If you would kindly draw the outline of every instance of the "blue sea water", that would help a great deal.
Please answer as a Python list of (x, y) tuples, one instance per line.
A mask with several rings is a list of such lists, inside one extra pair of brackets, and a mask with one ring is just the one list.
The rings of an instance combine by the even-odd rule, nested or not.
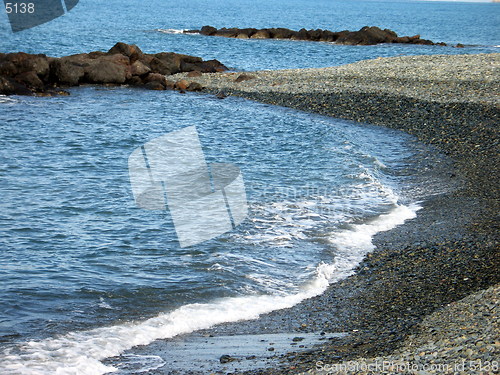
[[(135, 346), (224, 322), (253, 318), (272, 309), (288, 307), (323, 291), (331, 283), (347, 276), (372, 247), (371, 236), (414, 217), (418, 210), (417, 197), (409, 193), (409, 177), (415, 169), (415, 161), (428, 156), (428, 150), (401, 132), (232, 98), (221, 100), (205, 95), (90, 86), (71, 89), (71, 96), (54, 98), (0, 97), (0, 373), (29, 374), (76, 373), (99, 374), (111, 370), (100, 362)], [(343, 1), (183, 1), (177, 2), (99, 1), (81, 1), (70, 13), (47, 24), (15, 34), (10, 31), (5, 13), (0, 13), (0, 52), (22, 51), (57, 56), (111, 48), (117, 41), (138, 44), (144, 52), (171, 51), (218, 59), (235, 70), (272, 69), (331, 66), (382, 56), (497, 52), (500, 42), (498, 5), (486, 3)], [(240, 166), (245, 183), (249, 208), (248, 218), (231, 232), (189, 248), (180, 248), (168, 211), (145, 211), (136, 207), (130, 185), (127, 159), (133, 150), (154, 138), (195, 124), (208, 162), (228, 162)], [(178, 34), (174, 31), (199, 28), (207, 23), (214, 26), (348, 29), (355, 30), (369, 24), (392, 29), (401, 35), (421, 34), (422, 38), (466, 45), (462, 50), (450, 47), (393, 45), (349, 46), (295, 41), (241, 40)]]

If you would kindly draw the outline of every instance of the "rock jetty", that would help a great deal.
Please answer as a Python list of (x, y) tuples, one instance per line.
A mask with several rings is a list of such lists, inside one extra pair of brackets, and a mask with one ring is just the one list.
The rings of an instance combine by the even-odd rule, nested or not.
[(202, 87), (195, 83), (179, 82), (169, 80), (168, 76), (178, 73), (187, 72), (213, 73), (228, 70), (223, 64), (216, 60), (205, 61), (199, 57), (167, 52), (152, 54), (143, 53), (139, 47), (119, 42), (107, 52), (100, 51), (73, 55), (59, 58), (49, 57), (43, 54), (11, 53), (0, 53), (0, 95), (47, 95), (68, 94), (60, 89), (85, 84), (105, 84), (130, 85), (155, 90), (176, 89), (180, 91), (198, 91)]
[(435, 43), (429, 40), (421, 39), (420, 35), (399, 37), (394, 31), (373, 26), (366, 26), (357, 31), (350, 31), (346, 30), (338, 32), (329, 31), (329, 30), (316, 29), (307, 30), (303, 28), (298, 31), (291, 30), (286, 28), (266, 28), (262, 29), (248, 28), (222, 28), (218, 29), (211, 26), (204, 26), (199, 30), (188, 30), (183, 33), (197, 33), (208, 36), (216, 36), (245, 39), (283, 39), (326, 42), (348, 45), (373, 45), (383, 43), (398, 43), (428, 45), (441, 45), (446, 46), (446, 43)]

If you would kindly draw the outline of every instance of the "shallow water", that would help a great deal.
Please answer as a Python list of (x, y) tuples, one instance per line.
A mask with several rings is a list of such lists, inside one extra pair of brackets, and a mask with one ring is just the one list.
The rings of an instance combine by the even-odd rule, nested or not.
[[(15, 98), (8, 112), (22, 114), (22, 120), (2, 122), (1, 187), (2, 256), (6, 266), (1, 270), (3, 311), (2, 332), (4, 344), (15, 349), (2, 359), (4, 364), (36, 364), (35, 358), (51, 356), (50, 370), (65, 363), (88, 362), (87, 354), (96, 351), (95, 360), (115, 355), (135, 344), (145, 344), (159, 338), (210, 326), (214, 323), (253, 317), (273, 309), (286, 307), (322, 292), (328, 283), (346, 276), (371, 248), (371, 237), (380, 230), (386, 230), (414, 216), (418, 207), (403, 193), (404, 182), (415, 157), (422, 154), (408, 136), (392, 130), (333, 119), (231, 98), (222, 101), (205, 96), (123, 89), (102, 89), (90, 87), (72, 90), (72, 96), (47, 100), (42, 98)], [(247, 220), (230, 233), (188, 248), (180, 248), (168, 212), (139, 210), (135, 205), (129, 182), (127, 160), (130, 153), (152, 138), (193, 124), (193, 118), (208, 162), (230, 162), (239, 166), (244, 177), (250, 211)], [(18, 352), (16, 342), (45, 339)], [(64, 346), (66, 354), (52, 356)], [(96, 373), (101, 366), (95, 361)]]

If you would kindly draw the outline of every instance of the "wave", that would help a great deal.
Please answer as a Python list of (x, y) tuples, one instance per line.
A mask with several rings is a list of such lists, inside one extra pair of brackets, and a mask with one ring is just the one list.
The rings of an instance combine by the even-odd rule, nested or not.
[(4, 95), (0, 95), (0, 103), (6, 103), (10, 104), (17, 103), (18, 101), (17, 99)]
[(328, 285), (332, 270), (326, 265), (319, 265), (317, 272), (317, 277), (299, 293), (283, 296), (262, 295), (258, 296), (247, 296), (221, 299), (212, 303), (185, 305), (178, 309), (138, 323), (130, 323), (79, 332), (73, 332), (60, 337), (28, 342), (19, 348), (6, 350), (0, 358), (0, 367), (2, 374), (21, 374), (25, 375), (52, 374), (102, 374), (117, 370), (113, 367), (104, 365), (101, 360), (118, 355), (131, 348), (140, 345), (146, 345), (156, 340), (170, 338), (177, 335), (211, 327), (219, 323), (255, 319), (267, 312), (291, 307), (303, 300), (322, 293)]
[(18, 347), (6, 349), (0, 357), (0, 373), (7, 375), (81, 374), (98, 375), (118, 370), (111, 366), (104, 365), (101, 361), (107, 358), (116, 356), (136, 346), (149, 344), (158, 339), (165, 339), (202, 329), (206, 329), (220, 323), (256, 319), (261, 315), (272, 311), (291, 307), (306, 299), (322, 294), (330, 283), (340, 280), (351, 275), (367, 253), (373, 250), (372, 238), (376, 233), (389, 230), (416, 216), (416, 212), (421, 208), (417, 205), (407, 206), (399, 205), (388, 213), (378, 217), (370, 223), (353, 225), (349, 228), (331, 235), (330, 241), (337, 249), (333, 263), (329, 264), (322, 263), (317, 266), (314, 278), (297, 293), (286, 295), (254, 295), (226, 298), (203, 304), (197, 303), (185, 305), (171, 312), (162, 313), (155, 317), (141, 322), (133, 322), (78, 332), (72, 332), (61, 336), (38, 341), (30, 341)]
[(155, 31), (168, 34), (185, 34), (183, 33), (189, 29), (165, 29), (160, 28), (153, 30)]
[[(378, 207), (396, 207), (400, 198), (390, 186), (382, 183), (376, 175), (376, 169), (383, 169), (388, 167), (374, 157), (371, 163), (375, 166), (373, 171), (360, 165), (357, 172), (347, 176), (351, 181), (349, 185), (337, 190), (319, 189), (307, 186), (301, 189), (292, 189), (288, 192), (285, 188), (281, 193), (286, 196), (286, 200), (277, 200), (271, 203), (267, 202), (254, 202), (249, 206), (252, 213), (249, 218), (253, 225), (252, 229), (247, 230), (244, 234), (238, 233), (233, 234), (234, 240), (277, 247), (292, 247), (295, 240), (303, 240), (308, 238), (308, 232), (326, 223), (339, 223), (348, 221), (353, 217), (366, 217), (374, 214)], [(302, 198), (303, 194), (307, 198)]]

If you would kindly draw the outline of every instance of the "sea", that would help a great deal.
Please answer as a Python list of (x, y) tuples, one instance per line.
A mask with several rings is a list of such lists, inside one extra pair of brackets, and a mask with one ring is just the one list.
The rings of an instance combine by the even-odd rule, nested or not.
[[(417, 216), (425, 198), (445, 190), (438, 175), (418, 180), (442, 161), (439, 156), (407, 134), (379, 126), (357, 123), (231, 97), (221, 100), (208, 94), (147, 91), (130, 87), (81, 86), (69, 89), (71, 96), (49, 97), (0, 96), (0, 374), (101, 374), (116, 371), (120, 364), (103, 363), (106, 358), (117, 356), (134, 347), (227, 322), (254, 319), (267, 312), (290, 307), (324, 292), (329, 285), (350, 275), (365, 255), (374, 249), (372, 237)], [(48, 23), (13, 34), (4, 11), (0, 11), (0, 52), (29, 52), (58, 56), (109, 49), (117, 42), (136, 44), (146, 53), (170, 51), (219, 60), (234, 71), (328, 67), (381, 57), (412, 55), (498, 53), (500, 45), (500, 4), (486, 3), (404, 1), (260, 0), (197, 0), (183, 1), (83, 0), (67, 14)], [(226, 232), (190, 246), (181, 246), (170, 210), (145, 210), (135, 204), (128, 161), (131, 153), (154, 139), (194, 126), (207, 163), (230, 163), (240, 168), (248, 211), (245, 220)], [(183, 30), (198, 29), (205, 25), (220, 27), (284, 27), (295, 29), (357, 30), (366, 25), (392, 29), (400, 35), (420, 34), (422, 38), (448, 43), (450, 47), (405, 45), (347, 46), (316, 42), (277, 40), (242, 40), (182, 34)], [(146, 366), (132, 373), (152, 370)], [(460, 42), (465, 48), (451, 47)]]

